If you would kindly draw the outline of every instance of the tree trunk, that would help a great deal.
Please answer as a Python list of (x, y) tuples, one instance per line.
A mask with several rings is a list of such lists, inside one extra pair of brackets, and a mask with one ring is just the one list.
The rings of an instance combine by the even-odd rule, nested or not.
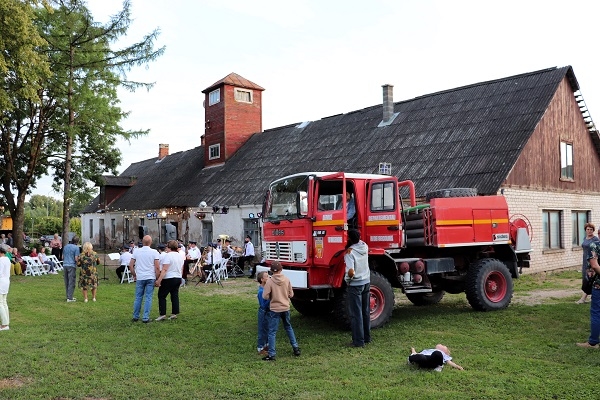
[(62, 244), (63, 248), (67, 245), (68, 241), (70, 214), (70, 190), (71, 184), (70, 180), (71, 174), (71, 169), (73, 146), (73, 137), (75, 133), (75, 126), (74, 107), (72, 101), (73, 97), (74, 61), (74, 54), (75, 48), (71, 43), (70, 48), (70, 67), (68, 87), (68, 99), (69, 121), (69, 126), (67, 134), (64, 178), (63, 197), (63, 217), (62, 240)]

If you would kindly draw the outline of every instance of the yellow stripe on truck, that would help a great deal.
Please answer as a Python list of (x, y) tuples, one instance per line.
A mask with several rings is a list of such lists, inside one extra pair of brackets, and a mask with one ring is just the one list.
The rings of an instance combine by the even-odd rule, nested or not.
[(313, 223), (313, 226), (331, 226), (335, 225), (337, 226), (342, 225), (346, 222), (343, 220), (328, 220), (324, 221), (317, 221)]
[(494, 220), (486, 219), (481, 219), (477, 220), (435, 220), (435, 224), (439, 226), (460, 225), (469, 225), (488, 224), (497, 223), (495, 224), (508, 223), (508, 219), (492, 219)]

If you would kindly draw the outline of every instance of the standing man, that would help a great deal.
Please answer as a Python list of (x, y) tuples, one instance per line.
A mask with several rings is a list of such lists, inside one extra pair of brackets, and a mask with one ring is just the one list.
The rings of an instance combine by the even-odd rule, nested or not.
[(59, 237), (58, 233), (55, 233), (53, 238), (50, 243), (51, 250), (51, 254), (57, 257), (58, 260), (62, 260), (63, 255), (62, 254), (62, 242), (60, 238)]
[(80, 253), (80, 249), (78, 245), (77, 246), (79, 240), (78, 237), (74, 237), (71, 242), (65, 246), (63, 253), (64, 260), (63, 258), (64, 279), (66, 291), (66, 302), (75, 302), (76, 300), (73, 296), (74, 291), (75, 287), (76, 273), (76, 266)]
[(368, 246), (361, 240), (359, 231), (352, 229), (348, 231), (348, 242), (346, 246), (346, 252), (344, 259), (346, 266), (345, 270), (346, 272), (345, 278), (347, 285), (347, 296), (348, 314), (350, 318), (352, 335), (352, 341), (347, 345), (351, 347), (362, 347), (371, 341), (370, 328), (370, 273), (368, 261)]
[(262, 296), (264, 300), (270, 300), (270, 311), (267, 312), (268, 330), (268, 355), (262, 358), (265, 361), (275, 361), (276, 357), (276, 335), (280, 320), (281, 320), (293, 350), (294, 356), (300, 356), (301, 354), (290, 320), (290, 300), (294, 295), (291, 283), (289, 278), (282, 274), (282, 264), (275, 260), (271, 265), (270, 271), (274, 274), (267, 281), (264, 287)]
[(143, 247), (139, 248), (133, 254), (129, 266), (132, 275), (136, 280), (136, 286), (132, 321), (136, 322), (139, 320), (142, 302), (142, 298), (144, 298), (144, 309), (142, 318), (142, 322), (148, 323), (151, 309), (155, 282), (160, 273), (159, 262), (159, 254), (157, 250), (150, 248), (152, 241), (151, 236), (147, 235), (142, 238)]
[(600, 338), (600, 266), (598, 262), (598, 256), (600, 253), (600, 242), (591, 242), (589, 245), (590, 253), (590, 257), (588, 260), (590, 269), (593, 270), (593, 275), (588, 278), (593, 281), (590, 310), (590, 335), (587, 342), (580, 343), (576, 343), (578, 346), (586, 348), (599, 348)]
[(250, 264), (250, 274), (249, 278), (254, 280), (255, 275), (254, 266), (252, 266), (252, 260), (254, 259), (255, 255), (254, 247), (251, 241), (250, 234), (245, 237), (244, 253), (243, 256), (239, 258), (238, 264), (242, 271), (244, 270), (244, 265), (246, 261)]

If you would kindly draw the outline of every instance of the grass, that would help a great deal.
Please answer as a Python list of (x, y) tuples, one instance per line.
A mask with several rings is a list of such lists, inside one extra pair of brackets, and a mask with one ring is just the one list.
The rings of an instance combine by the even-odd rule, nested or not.
[[(579, 296), (577, 271), (541, 276), (525, 276), (516, 281), (515, 293), (541, 288), (573, 287), (573, 297), (537, 306), (513, 304), (506, 310), (486, 313), (472, 311), (463, 295), (447, 295), (440, 304), (430, 307), (415, 307), (404, 301), (398, 303), (391, 322), (384, 327), (373, 331), (374, 342), (363, 349), (344, 348), (350, 337), (349, 332), (337, 330), (326, 321), (304, 317), (293, 311), (292, 322), (302, 350), (302, 357), (294, 357), (282, 329), (278, 333), (278, 355), (275, 363), (263, 362), (256, 354), (256, 283), (244, 278), (224, 282), (224, 289), (213, 284), (184, 288), (181, 292), (181, 314), (178, 320), (145, 324), (131, 322), (134, 285), (118, 283), (111, 269), (98, 290), (98, 302), (83, 303), (80, 291), (76, 291), (77, 303), (66, 303), (62, 275), (35, 277), (13, 277), (8, 300), (11, 316), (10, 331), (0, 332), (0, 398), (5, 399), (308, 399), (568, 399), (595, 397), (597, 368), (600, 364), (600, 351), (576, 348), (575, 341), (584, 341), (589, 333), (589, 307), (573, 304)], [(415, 370), (405, 364), (411, 346), (420, 349), (432, 346), (439, 342), (449, 345), (457, 363), (466, 368), (464, 372), (447, 367), (440, 373)], [(156, 297), (151, 315), (158, 316)]]

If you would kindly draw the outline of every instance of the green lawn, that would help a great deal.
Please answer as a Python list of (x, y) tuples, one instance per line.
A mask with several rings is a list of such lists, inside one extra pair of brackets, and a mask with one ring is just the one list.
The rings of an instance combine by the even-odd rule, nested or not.
[[(118, 284), (112, 270), (106, 273), (112, 279), (101, 282), (96, 303), (66, 303), (62, 275), (35, 277), (13, 277), (8, 300), (11, 316), (10, 331), (0, 332), (0, 398), (5, 399), (396, 399), (576, 399), (597, 397), (597, 368), (600, 364), (600, 351), (577, 348), (573, 343), (587, 339), (589, 324), (589, 305), (573, 304), (580, 295), (575, 284), (573, 296), (534, 306), (513, 303), (506, 311), (484, 313), (472, 311), (463, 295), (447, 295), (439, 305), (428, 307), (415, 307), (404, 301), (399, 303), (389, 324), (373, 332), (374, 342), (363, 349), (345, 348), (344, 344), (350, 340), (349, 332), (337, 330), (326, 321), (303, 317), (293, 310), (292, 320), (302, 351), (302, 357), (294, 357), (282, 329), (278, 333), (278, 357), (275, 363), (263, 362), (256, 353), (256, 283), (244, 278), (226, 281), (223, 289), (213, 284), (186, 288), (181, 291), (181, 314), (179, 320), (147, 323), (131, 323), (134, 284)], [(457, 363), (466, 368), (464, 372), (447, 367), (440, 373), (416, 370), (405, 365), (410, 346), (420, 349), (432, 346), (439, 342), (449, 345)], [(567, 281), (578, 282), (578, 272), (568, 272), (544, 277), (528, 276), (516, 281), (516, 293), (541, 288), (562, 288)], [(156, 318), (158, 305), (155, 297), (151, 316)], [(82, 301), (79, 289), (75, 296)]]

